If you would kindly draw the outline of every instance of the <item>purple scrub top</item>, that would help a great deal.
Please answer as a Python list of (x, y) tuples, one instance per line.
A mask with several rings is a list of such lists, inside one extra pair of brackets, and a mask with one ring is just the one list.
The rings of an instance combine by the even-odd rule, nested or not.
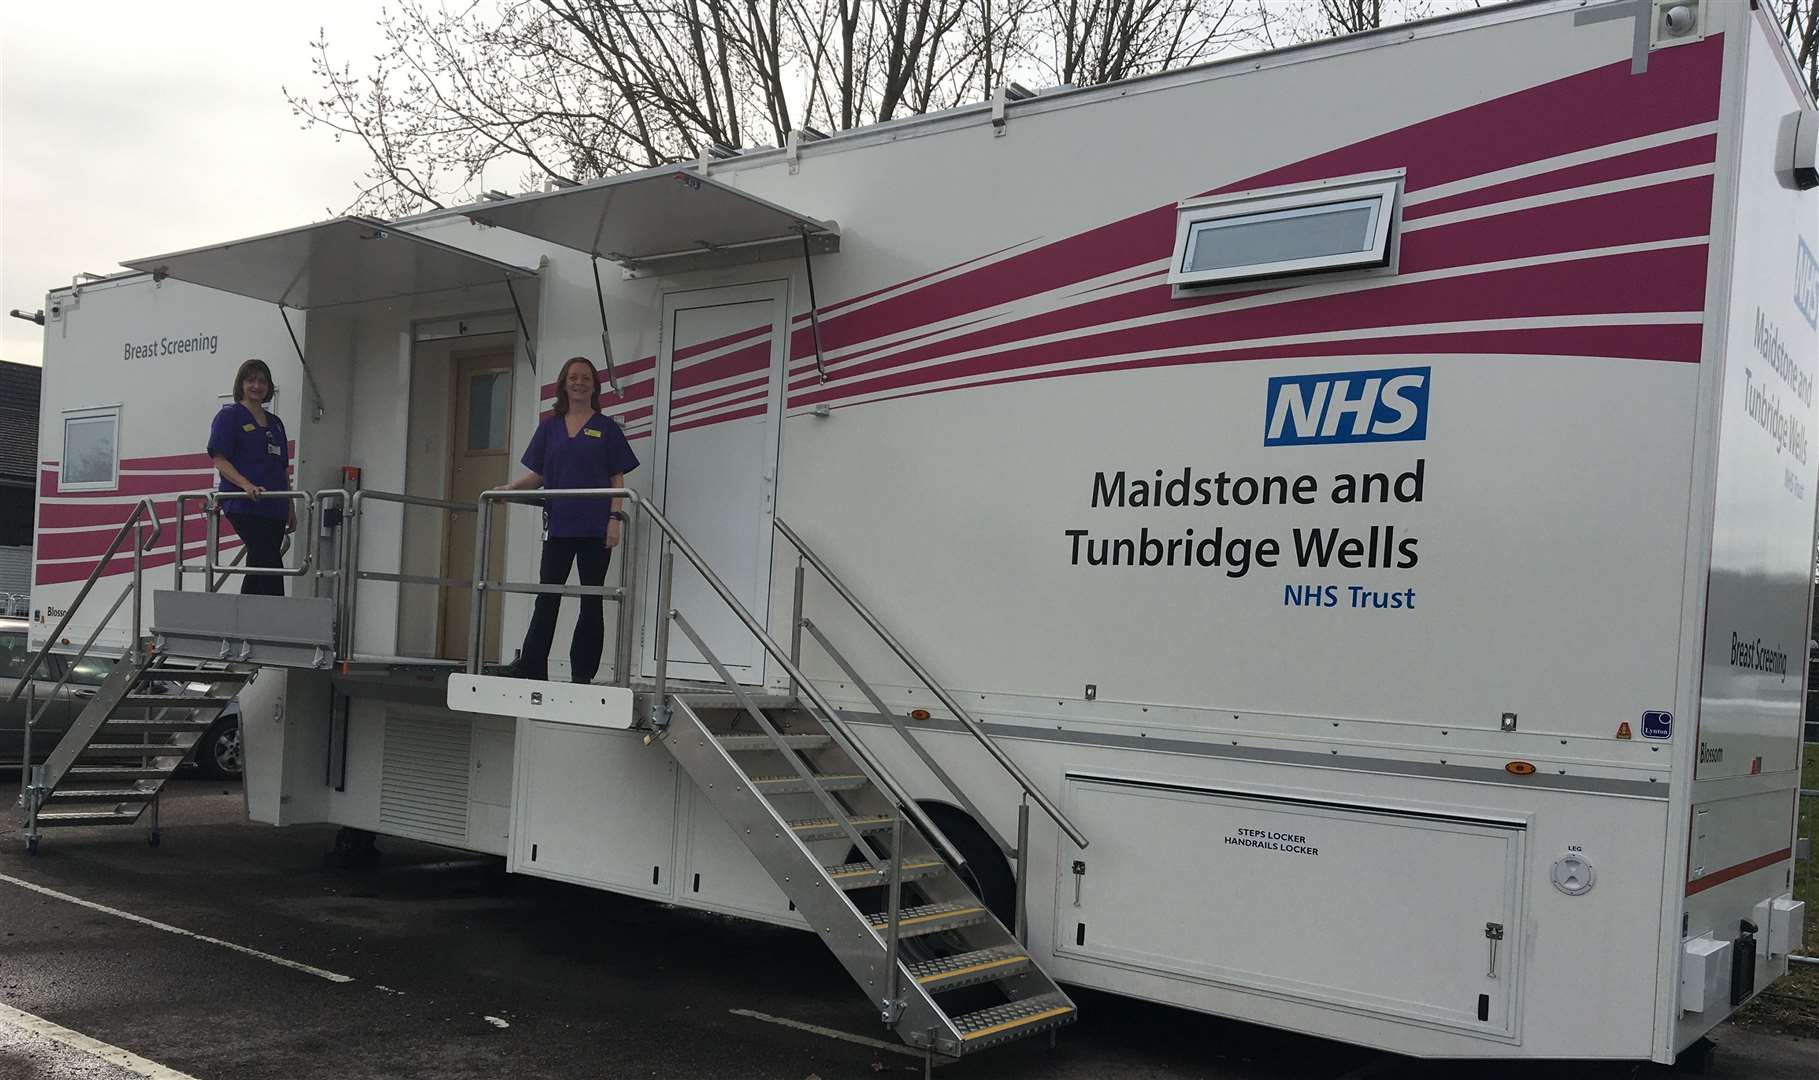
[[(220, 408), (212, 423), (207, 445), (207, 453), (224, 457), (249, 481), (269, 491), (288, 491), (289, 447), (283, 423), (274, 413), (266, 412), (266, 426), (261, 428), (244, 405), (237, 401)], [(288, 519), (291, 504), (288, 500), (254, 500), (242, 497), (224, 500), (220, 504), (226, 513)], [(222, 476), (217, 491), (238, 492), (239, 488)]]
[[(520, 462), (529, 470), (542, 476), (545, 490), (569, 488), (601, 488), (609, 486), (612, 475), (633, 472), (640, 465), (618, 425), (604, 413), (595, 413), (574, 437), (569, 437), (564, 416), (557, 414), (545, 419), (537, 428)], [(547, 502), (547, 536), (569, 538), (604, 537), (609, 520), (610, 500), (549, 498)]]

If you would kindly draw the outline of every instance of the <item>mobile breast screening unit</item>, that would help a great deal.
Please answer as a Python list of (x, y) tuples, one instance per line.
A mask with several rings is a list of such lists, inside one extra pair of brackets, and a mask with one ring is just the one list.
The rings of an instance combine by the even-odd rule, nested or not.
[[(511, 871), (812, 930), (904, 1042), (952, 1058), (1067, 1023), (1074, 984), (1425, 1057), (1670, 1059), (1783, 973), (1803, 927), (1790, 887), (1815, 512), (1814, 377), (1819, 350), (1819, 120), (1768, 17), (1748, 3), (1539, 1), (1100, 87), (995, 98), (950, 112), (391, 222), (352, 218), (127, 263), (135, 272), (50, 295), (34, 634), (54, 648), (123, 656), (24, 800), (30, 829), (141, 821), (199, 722), (134, 688), (152, 677), (190, 679), (199, 710), (242, 683), (249, 813), (274, 824), (323, 823), (503, 855)], [(535, 582), (541, 517), (522, 493), (499, 493), (574, 354), (601, 362), (605, 403), (640, 456), (611, 573), (607, 662), (596, 685), (555, 682), (490, 679), (480, 664), (510, 657), (527, 621)], [(286, 597), (239, 596), (233, 532), (219, 525), (202, 441), (237, 363), (271, 362), (294, 446), (299, 521)]]

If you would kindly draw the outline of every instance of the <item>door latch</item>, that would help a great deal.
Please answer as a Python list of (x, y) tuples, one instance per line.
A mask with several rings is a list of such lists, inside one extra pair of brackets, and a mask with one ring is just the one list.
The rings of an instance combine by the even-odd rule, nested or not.
[(1075, 894), (1073, 904), (1077, 909), (1082, 903), (1082, 886), (1086, 865), (1083, 860), (1074, 860), (1072, 864), (1072, 871), (1075, 881)]
[(1502, 924), (1488, 921), (1485, 925), (1485, 936), (1489, 944), (1489, 967), (1486, 976), (1491, 979), (1497, 978), (1497, 961), (1498, 943), (1504, 939), (1504, 928)]

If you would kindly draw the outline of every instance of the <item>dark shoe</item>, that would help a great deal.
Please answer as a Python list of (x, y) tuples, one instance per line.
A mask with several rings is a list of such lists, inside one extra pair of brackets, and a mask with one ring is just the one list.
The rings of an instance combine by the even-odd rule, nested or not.
[(539, 671), (534, 671), (523, 665), (522, 660), (515, 660), (508, 664), (500, 664), (488, 665), (483, 668), (483, 673), (488, 675), (507, 678), (547, 681), (548, 677), (547, 670)]

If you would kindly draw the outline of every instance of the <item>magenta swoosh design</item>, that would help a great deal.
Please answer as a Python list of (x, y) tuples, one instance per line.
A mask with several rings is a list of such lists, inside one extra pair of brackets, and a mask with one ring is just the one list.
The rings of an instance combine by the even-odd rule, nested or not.
[(1086, 335), (1060, 342), (1015, 348), (869, 379), (847, 379), (797, 392), (791, 399), (792, 408), (826, 400), (1033, 366), (1282, 335), (1286, 329), (1298, 334), (1335, 333), (1358, 329), (1419, 324), (1425, 322), (1659, 311), (1678, 312), (1699, 309), (1704, 303), (1705, 249), (1694, 247), (1614, 256), (1401, 285), (1235, 311), (1213, 311), (1201, 317)]
[(1409, 234), (1404, 240), (1399, 270), (1405, 274), (1458, 266), (1483, 257), (1483, 252), (1494, 252), (1498, 259), (1515, 259), (1707, 236), (1711, 226), (1713, 177), (1698, 177), (1440, 226)]
[[(35, 585), (51, 585), (85, 580), (94, 568), (95, 562), (38, 565), (34, 580)], [(174, 560), (172, 549), (168, 548), (146, 555), (142, 560), (142, 568), (148, 571), (155, 568), (170, 566)], [(103, 577), (111, 577), (130, 573), (132, 564), (129, 554), (116, 554)], [(186, 537), (186, 545), (190, 559), (197, 559), (203, 554), (205, 545), (188, 543)], [(239, 539), (222, 539), (219, 550), (224, 553), (231, 552), (240, 546)]]
[(1407, 207), (1402, 214), (1405, 221), (1412, 221), (1442, 213), (1588, 185), (1716, 162), (1716, 135), (1706, 135), (1518, 179)]
[(1407, 169), (1407, 190), (1413, 191), (1537, 161), (1716, 120), (1724, 35), (1715, 35), (1695, 44), (1653, 53), (1646, 75), (1632, 75), (1630, 58), (1475, 105), (1217, 188), (1222, 193), (1400, 167)]

